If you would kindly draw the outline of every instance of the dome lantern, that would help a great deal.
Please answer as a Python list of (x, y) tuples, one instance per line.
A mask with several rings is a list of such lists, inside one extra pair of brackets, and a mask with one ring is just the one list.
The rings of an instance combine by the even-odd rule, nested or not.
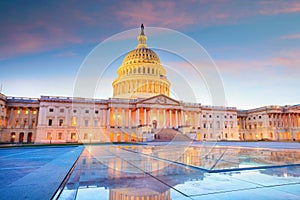
[(138, 39), (138, 43), (137, 48), (147, 48), (147, 43), (146, 45), (147, 39), (147, 38), (144, 33), (144, 26), (145, 25), (141, 24), (141, 32), (137, 39)]

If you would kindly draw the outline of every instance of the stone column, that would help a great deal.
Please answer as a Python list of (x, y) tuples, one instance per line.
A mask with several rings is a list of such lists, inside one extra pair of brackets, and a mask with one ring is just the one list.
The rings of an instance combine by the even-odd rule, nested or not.
[(131, 110), (129, 107), (128, 116), (128, 124), (129, 128), (132, 128), (132, 122), (131, 124), (132, 120), (132, 118), (131, 114), (132, 116)]
[(196, 114), (197, 114), (194, 110), (194, 123), (193, 121), (195, 129), (197, 129), (198, 125), (197, 122), (197, 118)]
[(299, 127), (299, 123), (300, 119), (299, 120), (299, 115), (298, 112), (296, 116), (297, 120), (296, 118), (297, 122), (297, 127)]
[(140, 109), (138, 107), (136, 110), (136, 125), (138, 128), (139, 124), (139, 119), (140, 121), (139, 117), (140, 113), (139, 114)]
[(169, 113), (169, 128), (172, 128), (172, 110), (170, 108)]
[(123, 107), (122, 109), (122, 114), (121, 121), (122, 119), (121, 123), (123, 129), (124, 128), (125, 120), (125, 112)]
[(146, 112), (146, 108), (144, 107), (143, 109), (144, 113), (144, 117), (143, 121), (144, 127), (147, 123), (147, 119)]
[(14, 108), (12, 108), (10, 109), (9, 118), (9, 125), (12, 129), (13, 125), (14, 111)]
[(106, 124), (107, 122), (107, 128), (110, 128), (110, 108), (108, 108), (107, 111)]
[(185, 111), (181, 110), (181, 125), (184, 126), (185, 126), (185, 119), (184, 112)]
[(152, 108), (150, 108), (149, 121), (149, 123), (152, 127), (152, 116), (153, 112), (152, 114)]
[(159, 114), (160, 116), (159, 108), (157, 108), (157, 128), (160, 128), (160, 117)]
[[(199, 126), (201, 130), (202, 124), (202, 114), (203, 113), (199, 112), (199, 119), (200, 125)], [(220, 123), (220, 129), (221, 127), (221, 121)], [(221, 116), (220, 117), (221, 119)]]
[[(30, 107), (28, 107), (27, 121), (27, 127), (30, 128), (31, 128), (31, 122), (32, 124), (31, 119), (31, 111), (32, 111)], [(26, 127), (25, 126), (25, 128), (26, 128)]]
[(175, 128), (178, 128), (178, 112), (179, 111), (175, 110)]
[(99, 111), (100, 120), (99, 124), (100, 122), (100, 127), (104, 126), (103, 125), (103, 116), (102, 118), (103, 114), (103, 110), (101, 108)]
[(118, 123), (118, 108), (113, 109), (115, 110), (115, 125), (114, 123), (115, 127), (116, 128), (117, 128), (119, 124)]
[(291, 114), (289, 112), (288, 117), (288, 128), (291, 128)]
[(71, 112), (68, 106), (67, 108), (66, 106), (65, 111), (65, 119), (64, 126), (70, 126), (71, 124), (69, 122), (70, 118), (69, 120), (69, 112)]
[(166, 109), (163, 109), (163, 127), (166, 128)]

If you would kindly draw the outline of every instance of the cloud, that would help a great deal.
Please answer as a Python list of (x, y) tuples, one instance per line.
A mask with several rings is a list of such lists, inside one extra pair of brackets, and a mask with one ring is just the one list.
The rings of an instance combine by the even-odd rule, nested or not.
[(180, 28), (180, 27), (184, 27), (188, 25), (194, 24), (193, 16), (192, 16), (187, 12), (183, 10), (179, 10), (175, 2), (171, 2), (167, 1), (168, 2), (150, 1), (152, 2), (146, 1), (140, 1), (138, 2), (122, 2), (120, 7), (121, 9), (116, 11), (115, 13), (117, 17), (116, 18), (120, 20), (120, 22), (128, 26), (132, 26), (136, 27), (139, 24), (143, 23), (147, 26)]
[[(247, 59), (237, 60), (239, 59), (231, 60), (216, 60), (216, 63), (220, 70), (222, 74), (230, 75), (238, 77), (246, 74), (267, 74), (270, 76), (274, 75), (275, 76), (283, 77), (290, 76), (299, 76), (300, 72), (300, 51), (296, 49), (292, 50), (288, 50), (277, 52), (272, 56), (264, 58), (257, 59), (250, 59), (252, 60)], [(258, 77), (252, 77), (256, 79)]]
[(284, 35), (279, 38), (281, 39), (285, 39), (283, 40), (288, 39), (300, 39), (300, 33), (297, 34), (285, 35)]
[[(226, 24), (236, 24), (251, 17), (259, 15), (273, 15), (300, 12), (300, 5), (299, 1), (246, 1), (222, 0), (214, 2), (205, 0), (197, 1), (193, 0), (181, 1), (126, 1), (108, 2), (90, 1), (82, 3), (82, 1), (69, 1), (67, 0), (63, 2), (50, 1), (46, 4), (42, 2), (38, 2), (34, 4), (19, 4), (8, 1), (1, 2), (0, 25), (2, 28), (0, 34), (0, 60), (20, 55), (56, 49), (69, 45), (96, 42), (112, 34), (128, 28), (137, 27), (143, 22), (146, 26), (162, 27), (178, 29), (193, 29), (193, 26), (202, 27), (223, 25)], [(298, 35), (290, 36), (291, 39), (298, 38)]]
[(275, 15), (279, 14), (290, 13), (299, 12), (300, 10), (300, 2), (298, 1), (282, 1), (278, 0), (276, 1), (263, 1), (259, 2), (260, 6), (261, 6), (258, 13), (262, 15)]
[(61, 57), (71, 57), (79, 55), (78, 54), (78, 53), (71, 51), (66, 51), (68, 52), (64, 52), (62, 53), (56, 54), (56, 56)]
[(275, 64), (286, 67), (295, 72), (299, 72), (297, 73), (300, 74), (300, 50), (298, 49), (294, 49), (292, 50), (288, 50), (280, 52), (276, 56), (272, 58), (272, 62)]

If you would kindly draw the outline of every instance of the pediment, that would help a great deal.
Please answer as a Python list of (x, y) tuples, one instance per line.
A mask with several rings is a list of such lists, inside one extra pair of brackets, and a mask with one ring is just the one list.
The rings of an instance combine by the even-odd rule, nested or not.
[(151, 98), (141, 100), (139, 103), (148, 104), (156, 104), (173, 105), (179, 105), (179, 101), (173, 99), (167, 96), (163, 95), (156, 95), (158, 96), (150, 97)]

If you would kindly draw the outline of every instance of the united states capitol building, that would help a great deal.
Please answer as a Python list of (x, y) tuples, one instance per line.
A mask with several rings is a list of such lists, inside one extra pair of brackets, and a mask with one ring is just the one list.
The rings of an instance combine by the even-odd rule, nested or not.
[(231, 141), (263, 140), (282, 141), (300, 141), (300, 105), (268, 106), (246, 110), (239, 110), (234, 107), (208, 106), (197, 103), (189, 103), (174, 99), (170, 97), (170, 90), (171, 84), (167, 77), (167, 72), (160, 62), (159, 58), (155, 52), (147, 47), (147, 38), (144, 33), (143, 25), (138, 40), (138, 46), (127, 54), (117, 72), (118, 76), (112, 84), (113, 88), (113, 97), (108, 99), (92, 99), (65, 97), (43, 96), (39, 98), (27, 98), (9, 97), (0, 93), (0, 143), (88, 143), (111, 142), (131, 142), (175, 139), (179, 140), (216, 141), (226, 140)]

